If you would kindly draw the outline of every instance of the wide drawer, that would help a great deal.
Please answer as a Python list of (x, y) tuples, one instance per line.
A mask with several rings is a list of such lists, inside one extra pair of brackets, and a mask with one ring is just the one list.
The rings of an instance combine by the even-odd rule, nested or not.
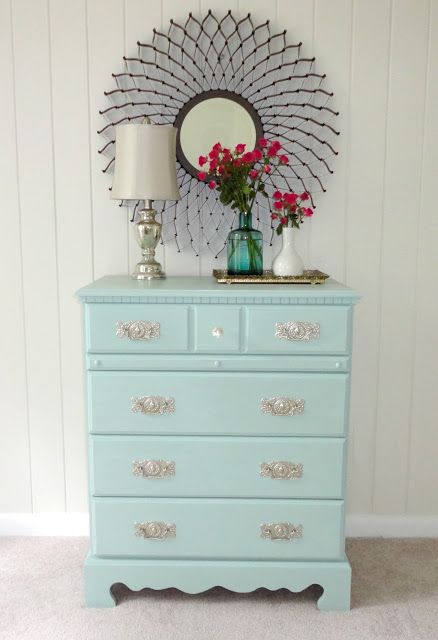
[(91, 469), (91, 494), (98, 496), (143, 496), (228, 497), (320, 498), (341, 498), (343, 490), (344, 453), (345, 441), (339, 438), (275, 438), (155, 436), (92, 436), (91, 441), (92, 460)]
[(349, 307), (341, 306), (326, 307), (309, 305), (297, 306), (248, 306), (247, 311), (247, 349), (249, 353), (320, 354), (340, 354), (348, 352), (349, 346), (351, 311)]
[(95, 303), (86, 305), (86, 344), (88, 352), (111, 353), (174, 353), (187, 351), (189, 344), (189, 333), (188, 306), (177, 305), (108, 304)]
[[(343, 501), (211, 499), (190, 499), (92, 498), (92, 546), (94, 555), (106, 556), (148, 558), (251, 559), (298, 559), (307, 560), (340, 559), (343, 554)], [(293, 536), (294, 532), (302, 535), (288, 539), (270, 539), (278, 536)]]
[(348, 374), (339, 373), (264, 373), (130, 372), (89, 372), (89, 428), (94, 433), (145, 433), (154, 434), (289, 435), (342, 436), (345, 430)]

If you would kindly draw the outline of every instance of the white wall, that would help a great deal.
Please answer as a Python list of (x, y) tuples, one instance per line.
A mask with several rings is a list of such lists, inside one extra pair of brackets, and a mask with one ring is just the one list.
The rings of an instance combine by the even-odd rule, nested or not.
[[(436, 404), (438, 341), (436, 178), (438, 167), (438, 0), (228, 0), (226, 7), (266, 19), (305, 43), (304, 52), (314, 53), (335, 91), (341, 112), (340, 156), (329, 188), (310, 227), (300, 235), (301, 250), (309, 266), (318, 267), (359, 290), (363, 297), (356, 314), (348, 508), (352, 514), (438, 515), (437, 482), (438, 437)], [(147, 40), (152, 30), (188, 13), (223, 7), (221, 0), (0, 0), (0, 142), (1, 217), (0, 240), (2, 311), (0, 315), (1, 360), (0, 512), (82, 512), (86, 510), (86, 464), (81, 349), (80, 309), (72, 294), (78, 287), (106, 273), (128, 272), (137, 256), (125, 213), (108, 199), (107, 184), (97, 152), (98, 111), (104, 104), (103, 92), (111, 85), (110, 74), (120, 68), (122, 54), (134, 52), (137, 39)], [(206, 257), (197, 262), (190, 253), (178, 255), (167, 249), (163, 257), (167, 273), (208, 273), (212, 265)]]

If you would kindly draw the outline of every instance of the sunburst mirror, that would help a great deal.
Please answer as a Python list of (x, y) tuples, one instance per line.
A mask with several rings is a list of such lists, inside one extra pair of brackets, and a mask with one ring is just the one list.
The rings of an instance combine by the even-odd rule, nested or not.
[[(162, 239), (165, 244), (175, 243), (178, 251), (191, 247), (197, 257), (205, 247), (217, 258), (224, 249), (227, 235), (235, 223), (235, 215), (218, 201), (217, 194), (197, 179), (197, 158), (219, 140), (230, 146), (242, 141), (251, 149), (259, 137), (281, 140), (291, 162), (284, 167), (267, 188), (271, 193), (276, 189), (308, 192), (315, 208), (320, 193), (325, 191), (326, 178), (333, 173), (332, 162), (336, 154), (336, 138), (339, 134), (334, 122), (338, 114), (333, 105), (333, 92), (326, 87), (326, 76), (316, 70), (314, 57), (302, 57), (302, 43), (289, 43), (286, 31), (273, 32), (269, 20), (256, 25), (250, 14), (238, 20), (230, 10), (220, 18), (210, 11), (200, 20), (191, 13), (182, 25), (172, 20), (166, 33), (154, 29), (151, 42), (138, 42), (136, 55), (124, 58), (124, 69), (113, 75), (114, 87), (105, 93), (109, 105), (100, 112), (106, 121), (98, 133), (105, 139), (98, 152), (107, 157), (103, 171), (108, 174), (113, 172), (115, 145), (115, 126), (122, 123), (139, 122), (147, 115), (155, 124), (171, 124), (178, 127), (177, 154), (177, 171), (181, 200), (177, 202), (155, 202), (163, 226)], [(256, 204), (255, 217), (267, 243), (271, 243), (273, 234), (267, 201), (262, 199)], [(121, 205), (133, 205), (137, 204), (123, 201)]]

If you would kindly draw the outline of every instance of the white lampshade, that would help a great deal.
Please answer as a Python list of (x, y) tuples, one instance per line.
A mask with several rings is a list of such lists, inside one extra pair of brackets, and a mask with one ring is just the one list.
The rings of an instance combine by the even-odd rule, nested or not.
[(177, 129), (170, 126), (155, 125), (147, 123), (135, 124), (130, 123), (116, 126), (116, 150), (114, 175), (111, 195), (111, 199), (168, 200), (179, 200), (180, 196), (176, 176), (176, 141)]

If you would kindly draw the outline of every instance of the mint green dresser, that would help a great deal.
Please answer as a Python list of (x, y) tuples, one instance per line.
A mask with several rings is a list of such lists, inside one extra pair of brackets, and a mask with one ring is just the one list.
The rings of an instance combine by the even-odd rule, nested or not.
[(149, 283), (134, 281), (126, 276), (105, 277), (78, 291), (84, 307), (85, 347), (88, 404), (91, 549), (84, 566), (87, 606), (114, 606), (111, 585), (122, 582), (132, 589), (174, 587), (193, 594), (219, 585), (242, 593), (261, 587), (300, 591), (315, 583), (324, 587), (317, 606), (325, 611), (349, 609), (351, 570), (344, 551), (344, 506), (352, 310), (358, 294), (333, 280), (323, 285), (219, 285), (211, 278), (170, 278)]

